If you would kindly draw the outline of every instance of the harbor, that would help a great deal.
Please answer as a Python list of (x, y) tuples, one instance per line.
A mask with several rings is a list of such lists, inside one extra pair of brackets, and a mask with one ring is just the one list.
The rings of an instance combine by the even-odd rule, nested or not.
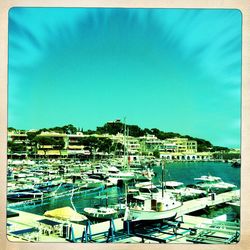
[[(99, 243), (117, 242), (130, 243), (177, 243), (181, 242), (194, 243), (234, 243), (239, 241), (240, 235), (240, 157), (239, 150), (230, 150), (222, 147), (212, 149), (210, 142), (199, 139), (195, 140), (191, 137), (175, 137), (179, 134), (172, 134), (161, 132), (166, 138), (161, 140), (153, 134), (148, 134), (147, 128), (143, 131), (137, 126), (127, 124), (117, 120), (98, 128), (96, 134), (85, 134), (71, 125), (53, 128), (49, 131), (15, 132), (9, 134), (9, 146), (7, 181), (7, 234), (9, 241), (84, 243), (88, 242)], [(107, 134), (100, 134), (103, 130), (107, 130)], [(137, 136), (140, 129), (142, 136)]]
[(232, 200), (235, 196), (239, 195), (239, 191), (231, 191), (217, 196), (216, 200), (205, 198), (185, 202), (178, 213), (178, 217), (173, 221), (162, 221), (161, 223), (142, 225), (138, 225), (134, 222), (122, 219), (110, 219), (109, 221), (93, 224), (89, 220), (83, 225), (70, 222), (66, 223), (55, 219), (51, 220), (43, 216), (33, 214), (12, 209), (12, 213), (16, 215), (8, 219), (8, 239), (12, 241), (49, 242), (79, 242), (84, 243), (88, 242), (103, 243), (107, 242), (128, 243), (152, 242), (167, 243), (167, 242), (178, 243), (190, 242), (197, 243), (227, 243), (238, 242), (240, 235), (240, 226), (239, 222), (234, 222), (222, 221), (219, 218), (211, 219), (187, 215), (185, 214), (196, 211), (206, 207), (214, 206)]
[[(10, 165), (12, 171), (8, 177), (8, 184), (16, 183), (10, 186), (7, 196), (8, 201), (7, 234), (10, 241), (82, 243), (86, 242), (101, 243), (107, 242), (128, 243), (232, 243), (239, 241), (240, 233), (240, 180), (240, 170), (233, 167), (228, 163), (208, 161), (204, 162), (165, 162), (161, 164), (151, 159), (146, 168), (138, 166), (127, 171), (120, 167), (117, 159), (116, 168), (112, 159), (112, 167), (108, 167), (109, 160), (102, 160), (79, 162), (75, 168), (70, 167), (73, 162), (56, 161), (52, 162), (31, 161), (27, 164), (23, 164), (21, 169), (12, 161)], [(234, 179), (226, 179), (232, 175), (218, 176), (218, 174), (226, 170), (233, 171)], [(61, 165), (68, 166), (66, 173), (60, 173)], [(35, 186), (37, 191), (35, 194), (26, 190)], [(39, 168), (50, 174), (44, 175), (39, 175)], [(151, 178), (145, 178), (143, 169)], [(28, 178), (37, 182), (27, 183)], [(191, 173), (186, 177), (187, 167)], [(45, 177), (47, 182), (41, 180)]]

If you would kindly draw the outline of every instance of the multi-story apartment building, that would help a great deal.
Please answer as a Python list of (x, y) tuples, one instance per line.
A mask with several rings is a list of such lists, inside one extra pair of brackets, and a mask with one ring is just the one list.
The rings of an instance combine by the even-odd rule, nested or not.
[(66, 147), (67, 135), (62, 133), (58, 133), (51, 131), (47, 132), (46, 130), (46, 132), (42, 132), (36, 136), (37, 138), (37, 155), (43, 156), (41, 155), (52, 156), (66, 156), (67, 154)]
[(140, 137), (139, 138), (141, 146), (143, 152), (152, 152), (156, 150), (160, 150), (163, 146), (164, 142), (156, 137), (155, 135), (148, 134), (148, 135)]
[(22, 131), (11, 131), (9, 132), (8, 133), (8, 150), (7, 148), (8, 155), (16, 156), (25, 157), (27, 156), (27, 152), (30, 148), (29, 144), (28, 143), (28, 137), (26, 132)]
[(136, 139), (132, 137), (128, 138), (128, 139), (125, 145), (126, 145), (128, 154), (133, 154), (131, 155), (139, 154), (140, 152), (141, 145), (138, 139)]
[(187, 138), (170, 138), (172, 139), (167, 139), (166, 142), (170, 145), (175, 145), (176, 147), (175, 152), (182, 153), (196, 153), (197, 151), (197, 142), (194, 140), (190, 140)]
[(131, 136), (125, 136), (121, 133), (117, 133), (116, 135), (110, 135), (109, 137), (113, 142), (114, 143), (119, 143), (126, 146), (125, 147), (126, 149), (128, 154), (133, 154), (131, 155), (138, 154), (141, 150), (141, 145), (139, 139), (136, 138)]
[(8, 140), (9, 142), (22, 143), (24, 142), (25, 144), (27, 141), (27, 133), (22, 131), (10, 131), (12, 132), (8, 132)]
[(160, 156), (161, 158), (165, 158), (171, 160), (203, 160), (210, 159), (213, 155), (209, 152), (197, 152), (197, 142), (194, 140), (190, 140), (187, 138), (170, 138), (172, 139), (168, 139), (165, 141), (169, 148), (169, 151), (166, 146), (165, 150), (160, 151)]
[(177, 152), (177, 145), (172, 143), (167, 142), (169, 141), (164, 141), (163, 145), (159, 148), (159, 151), (162, 152), (168, 152), (172, 153)]
[(89, 136), (87, 135), (83, 135), (83, 133), (81, 132), (76, 132), (78, 133), (74, 134), (67, 135), (66, 143), (65, 147), (66, 146), (68, 156), (83, 155), (90, 155), (90, 153), (89, 149), (86, 149), (82, 142), (82, 138), (85, 138)]

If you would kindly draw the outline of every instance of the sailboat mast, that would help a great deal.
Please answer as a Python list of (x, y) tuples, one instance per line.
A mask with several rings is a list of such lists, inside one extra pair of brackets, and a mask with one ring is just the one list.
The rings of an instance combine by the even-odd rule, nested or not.
[(124, 118), (124, 131), (123, 138), (124, 152), (124, 160), (123, 158), (124, 162), (124, 169), (126, 166), (126, 118)]
[(164, 198), (164, 163), (163, 160), (161, 166), (162, 164), (162, 198)]
[(127, 198), (128, 193), (127, 190), (128, 192), (128, 187), (126, 181), (124, 186), (125, 190), (125, 204), (126, 208), (128, 204), (127, 205), (128, 200), (128, 196)]
[[(127, 140), (126, 141), (126, 158), (127, 168), (130, 172), (130, 167), (129, 156)], [(129, 135), (129, 126), (126, 130), (126, 134), (127, 132), (126, 137), (127, 139)]]

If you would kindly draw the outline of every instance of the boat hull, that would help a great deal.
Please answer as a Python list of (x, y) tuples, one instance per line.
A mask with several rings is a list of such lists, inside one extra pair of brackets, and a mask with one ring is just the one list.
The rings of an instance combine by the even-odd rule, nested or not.
[(118, 218), (118, 212), (115, 211), (114, 213), (101, 213), (96, 210), (92, 209), (89, 211), (88, 209), (84, 209), (84, 215), (88, 217), (89, 219), (96, 220), (100, 220), (102, 221), (107, 220), (114, 219)]
[(118, 218), (118, 214), (110, 215), (106, 215), (100, 214), (102, 215), (89, 214), (85, 213), (83, 214), (91, 220), (102, 221), (104, 221), (112, 219), (116, 219)]
[(10, 201), (23, 201), (32, 199), (41, 198), (42, 198), (43, 194), (39, 193), (26, 193), (18, 194), (14, 193), (16, 194), (8, 194), (7, 196), (7, 200)]
[(132, 221), (149, 221), (166, 220), (170, 220), (174, 219), (177, 215), (177, 213), (176, 209), (169, 210), (160, 212), (151, 210), (149, 211), (142, 210), (130, 209), (129, 216), (130, 217)]

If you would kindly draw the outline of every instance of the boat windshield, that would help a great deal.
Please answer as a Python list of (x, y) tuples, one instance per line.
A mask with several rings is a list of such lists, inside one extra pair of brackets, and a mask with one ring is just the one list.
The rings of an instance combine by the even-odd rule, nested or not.
[(140, 189), (139, 187), (139, 191), (145, 193), (150, 193), (150, 192), (149, 188), (145, 188), (141, 187)]
[(156, 188), (152, 188), (151, 191), (153, 193), (158, 193), (160, 191)]
[(156, 188), (150, 188), (143, 187), (139, 188), (139, 191), (143, 193), (157, 193), (160, 191)]
[(120, 171), (109, 170), (109, 173), (112, 174), (118, 174), (119, 172)]

